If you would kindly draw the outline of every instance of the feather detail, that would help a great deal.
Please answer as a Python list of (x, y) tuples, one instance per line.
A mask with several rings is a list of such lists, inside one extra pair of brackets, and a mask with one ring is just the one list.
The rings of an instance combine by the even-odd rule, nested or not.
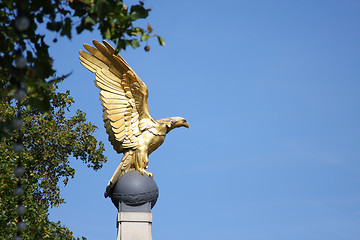
[(100, 100), (103, 107), (103, 118), (106, 131), (109, 136), (109, 140), (112, 144), (117, 152), (122, 151), (128, 148), (136, 148), (138, 143), (137, 139), (145, 129), (152, 127), (156, 122), (149, 114), (147, 102), (148, 91), (146, 86), (120, 55), (114, 55), (115, 51), (107, 42), (102, 43), (93, 40), (94, 47), (84, 43), (85, 51), (80, 50), (80, 56), (81, 64), (88, 69), (96, 74), (95, 80), (95, 84), (100, 90)]

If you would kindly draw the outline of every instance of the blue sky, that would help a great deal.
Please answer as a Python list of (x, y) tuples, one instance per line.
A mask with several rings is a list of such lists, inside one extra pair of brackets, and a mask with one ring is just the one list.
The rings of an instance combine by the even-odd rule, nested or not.
[[(360, 2), (348, 0), (266, 1), (145, 1), (146, 6), (152, 8), (151, 16), (143, 23), (150, 23), (155, 31), (165, 39), (166, 47), (158, 46), (156, 38), (150, 41), (151, 52), (129, 49), (121, 54), (149, 88), (150, 113), (156, 119), (172, 116), (184, 116), (190, 124), (190, 129), (176, 129), (168, 135), (163, 145), (150, 156), (149, 170), (153, 173), (160, 190), (160, 196), (153, 210), (152, 239), (163, 240), (197, 239), (296, 240), (360, 240), (360, 66)], [(80, 109), (87, 113), (87, 119), (100, 128), (95, 135), (105, 144), (108, 161), (100, 171), (94, 172), (78, 161), (72, 161), (76, 169), (76, 177), (61, 191), (67, 203), (51, 211), (51, 220), (60, 220), (78, 236), (86, 236), (89, 240), (116, 239), (116, 210), (110, 200), (103, 197), (105, 187), (121, 159), (108, 142), (103, 123), (98, 90), (93, 83), (94, 75), (79, 64), (78, 50), (83, 48), (81, 44), (103, 39), (96, 32), (74, 37), (71, 41), (61, 40), (51, 48), (59, 74), (74, 72), (62, 85), (60, 89), (69, 89), (76, 102), (71, 110)]]

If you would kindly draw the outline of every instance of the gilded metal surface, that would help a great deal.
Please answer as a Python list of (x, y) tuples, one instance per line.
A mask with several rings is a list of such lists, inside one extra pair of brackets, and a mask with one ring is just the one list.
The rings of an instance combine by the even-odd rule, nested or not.
[(134, 169), (138, 170), (141, 174), (146, 174), (152, 177), (152, 173), (145, 170), (148, 166), (148, 156), (162, 144), (166, 134), (175, 128), (182, 127), (190, 127), (185, 119), (180, 117), (174, 117), (161, 119), (156, 121), (150, 115), (147, 102), (148, 94), (148, 90), (146, 86), (120, 55), (114, 55), (114, 49), (107, 42), (103, 41), (103, 43), (93, 40), (94, 47), (84, 43), (84, 47), (88, 52), (80, 50), (80, 56), (81, 64), (92, 72), (96, 74), (95, 80), (95, 84), (100, 90), (100, 100), (103, 107), (103, 115), (104, 125), (109, 136), (109, 140), (117, 153), (123, 153), (122, 159), (118, 167), (110, 180), (105, 192), (105, 197), (107, 197), (111, 189), (121, 175), (130, 170)]

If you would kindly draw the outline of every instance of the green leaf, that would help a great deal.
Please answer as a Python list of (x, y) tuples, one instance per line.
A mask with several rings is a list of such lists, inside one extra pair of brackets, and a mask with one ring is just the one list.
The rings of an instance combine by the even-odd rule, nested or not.
[(140, 46), (140, 45), (137, 39), (133, 39), (130, 41), (130, 45), (131, 45), (133, 49), (135, 49)]
[(117, 42), (116, 53), (117, 54), (120, 50), (121, 49), (125, 49), (126, 47), (126, 41), (121, 39), (120, 38)]
[(162, 37), (158, 36), (157, 36), (159, 44), (162, 46), (165, 46), (166, 45), (165, 42)]
[(51, 22), (48, 22), (47, 25), (47, 29), (50, 29), (48, 30), (59, 32), (63, 25), (64, 24), (60, 21), (57, 22), (55, 21)]
[(96, 22), (92, 17), (88, 16), (84, 18), (84, 24), (88, 24), (95, 25), (96, 23)]
[(141, 37), (141, 41), (147, 41), (149, 39), (150, 35), (146, 34), (143, 34)]
[(71, 35), (72, 25), (71, 26), (72, 20), (68, 17), (66, 18), (65, 19), (65, 24), (63, 25), (62, 30), (60, 34), (62, 36), (66, 35), (69, 39), (71, 39)]
[(49, 99), (50, 101), (49, 97), (45, 97), (42, 99), (36, 97), (32, 97), (30, 98), (29, 98), (28, 102), (32, 109), (36, 109), (41, 112), (46, 112), (50, 110), (50, 106)]
[(144, 33), (144, 30), (140, 28), (134, 28), (130, 33), (130, 35), (135, 35), (136, 36), (140, 35)]
[(132, 20), (134, 21), (140, 18), (146, 18), (148, 15), (148, 10), (146, 10), (143, 6), (139, 5), (135, 5), (131, 7), (130, 14)]
[(39, 23), (43, 23), (43, 15), (39, 14), (36, 15), (36, 19)]
[(110, 29), (106, 29), (105, 34), (104, 38), (105, 37), (107, 39), (111, 39), (111, 33)]
[[(108, 0), (96, 0), (94, 9), (96, 13), (97, 13), (100, 18), (103, 18), (108, 15), (109, 12), (112, 12), (112, 7)], [(113, 3), (112, 1), (111, 3)]]

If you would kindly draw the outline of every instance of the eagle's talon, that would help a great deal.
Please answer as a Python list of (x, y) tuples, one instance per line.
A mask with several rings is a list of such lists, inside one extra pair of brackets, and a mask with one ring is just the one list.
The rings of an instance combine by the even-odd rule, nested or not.
[(145, 174), (150, 177), (153, 178), (153, 174), (152, 173), (147, 171), (144, 169), (139, 169), (139, 171), (143, 176)]
[(145, 171), (145, 172), (149, 177), (153, 178), (153, 174), (150, 172)]

